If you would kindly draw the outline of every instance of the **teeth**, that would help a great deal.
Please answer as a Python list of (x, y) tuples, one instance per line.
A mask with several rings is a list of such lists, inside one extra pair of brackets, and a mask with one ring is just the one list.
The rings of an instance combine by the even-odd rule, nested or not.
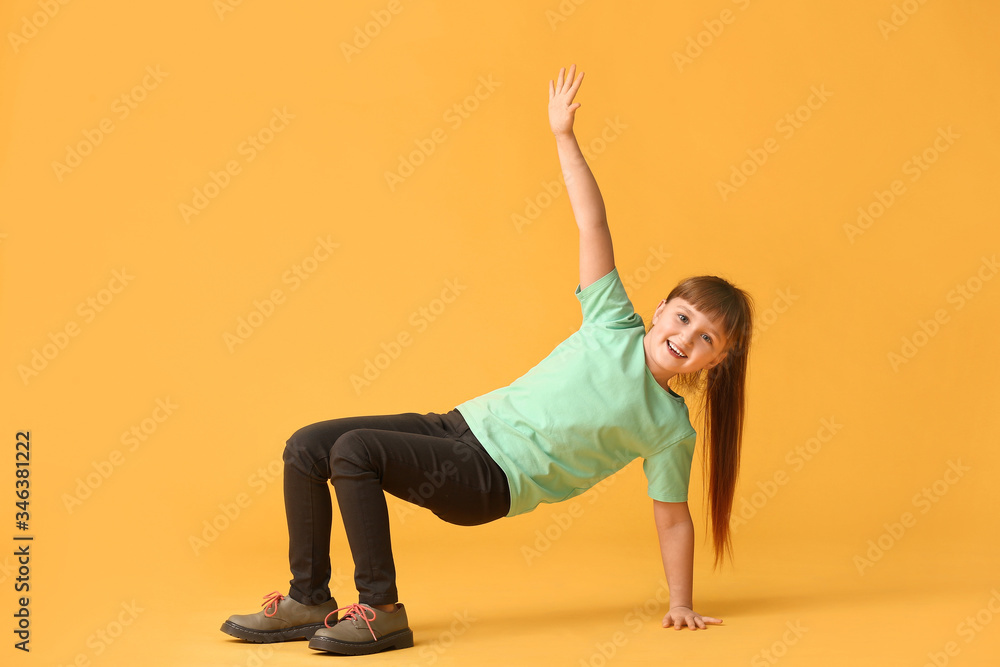
[(675, 352), (681, 357), (685, 357), (685, 355), (678, 350), (673, 344), (672, 342), (668, 340), (667, 342), (671, 349)]

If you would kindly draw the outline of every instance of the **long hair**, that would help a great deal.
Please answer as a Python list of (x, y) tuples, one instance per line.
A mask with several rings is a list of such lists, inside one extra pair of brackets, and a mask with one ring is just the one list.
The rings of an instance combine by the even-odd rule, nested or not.
[(713, 368), (695, 373), (675, 375), (671, 380), (679, 394), (688, 391), (701, 400), (699, 414), (704, 415), (703, 477), (708, 498), (709, 510), (705, 518), (711, 517), (716, 570), (726, 554), (732, 558), (730, 519), (739, 469), (746, 400), (745, 387), (749, 349), (753, 331), (754, 306), (752, 296), (718, 276), (693, 276), (683, 280), (668, 294), (667, 301), (679, 297), (720, 326), (727, 341), (727, 356)]

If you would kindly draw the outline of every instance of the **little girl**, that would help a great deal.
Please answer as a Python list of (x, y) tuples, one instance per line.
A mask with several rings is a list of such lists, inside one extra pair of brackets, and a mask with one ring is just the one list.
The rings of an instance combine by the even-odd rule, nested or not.
[[(584, 76), (573, 65), (549, 83), (549, 116), (572, 209), (580, 232), (580, 282), (575, 291), (584, 317), (580, 328), (533, 368), (508, 386), (463, 402), (448, 412), (345, 417), (312, 424), (293, 433), (284, 450), (284, 495), (289, 536), (290, 586), (288, 594), (269, 593), (257, 614), (231, 616), (220, 629), (228, 634), (254, 643), (309, 639), (308, 647), (332, 653), (357, 655), (414, 646), (404, 607), (398, 600), (385, 492), (427, 509), (445, 521), (459, 525), (479, 525), (573, 498), (641, 456), (672, 603), (662, 625), (697, 629), (722, 620), (696, 613), (692, 607), (694, 528), (686, 500), (696, 438), (684, 399), (667, 384), (705, 391), (705, 460), (716, 565), (730, 548), (729, 521), (741, 449), (747, 356), (752, 330), (753, 303), (749, 295), (719, 277), (699, 276), (682, 280), (656, 308), (648, 330), (630, 302), (616, 269), (603, 200), (571, 129), (579, 103), (572, 102)], [(329, 590), (332, 507), (328, 481), (333, 484), (354, 561), (359, 602), (341, 608)]]

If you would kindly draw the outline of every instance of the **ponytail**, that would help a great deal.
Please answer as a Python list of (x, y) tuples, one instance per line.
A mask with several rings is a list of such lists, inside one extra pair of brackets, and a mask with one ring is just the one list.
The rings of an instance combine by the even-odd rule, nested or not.
[(753, 301), (749, 294), (716, 276), (696, 276), (684, 280), (670, 292), (667, 301), (677, 297), (685, 300), (708, 317), (719, 322), (727, 338), (726, 358), (710, 369), (703, 369), (697, 373), (676, 375), (671, 381), (683, 396), (686, 390), (701, 398), (699, 415), (704, 417), (703, 479), (707, 500), (706, 526), (710, 515), (715, 558), (714, 567), (718, 567), (727, 554), (732, 558), (730, 521), (739, 470), (746, 403), (745, 389), (748, 366), (748, 353), (753, 330)]

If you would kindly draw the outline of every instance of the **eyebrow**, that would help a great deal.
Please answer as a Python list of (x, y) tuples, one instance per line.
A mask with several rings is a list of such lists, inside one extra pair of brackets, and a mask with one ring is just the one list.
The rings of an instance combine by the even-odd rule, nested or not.
[[(716, 340), (720, 340), (722, 338), (714, 328), (708, 327), (707, 331), (713, 335)], [(693, 312), (689, 309), (683, 305), (677, 304), (677, 308), (684, 311), (689, 314)]]

